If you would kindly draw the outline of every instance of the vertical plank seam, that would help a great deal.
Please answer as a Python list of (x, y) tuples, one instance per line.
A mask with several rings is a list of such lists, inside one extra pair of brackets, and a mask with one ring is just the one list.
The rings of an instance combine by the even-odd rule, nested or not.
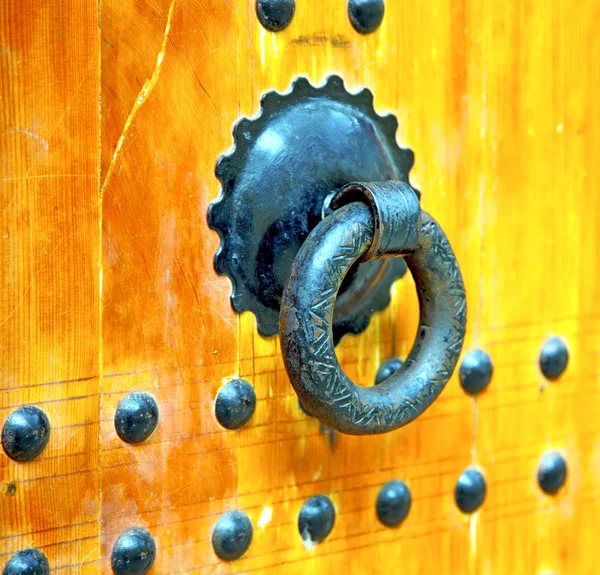
[(100, 569), (102, 564), (103, 500), (102, 447), (102, 420), (103, 398), (104, 361), (103, 344), (103, 213), (102, 162), (102, 28), (102, 0), (99, 0), (98, 5), (97, 39), (98, 45), (98, 70), (97, 74), (98, 82), (98, 164), (97, 169), (98, 205), (98, 288), (99, 292), (98, 309), (98, 379), (99, 399), (98, 407), (99, 411), (98, 424), (98, 479), (98, 546), (99, 550), (98, 563)]
[[(477, 310), (473, 330), (473, 343), (475, 348), (481, 348), (480, 334), (484, 308), (483, 306), (485, 286), (484, 276), (481, 272), (484, 261), (485, 239), (485, 193), (486, 187), (479, 181), (477, 215), (479, 224), (479, 245), (477, 266), (479, 271)], [(478, 551), (481, 534), (481, 510), (477, 510), (471, 517), (472, 522), (470, 535), (473, 558), (472, 572), (478, 574), (481, 570), (481, 559)], [(472, 465), (477, 465), (477, 441), (479, 421), (478, 398), (476, 394), (473, 398), (473, 432), (472, 455)], [(483, 82), (482, 107), (482, 114), (486, 117), (482, 119), (483, 130), (487, 131), (487, 74), (485, 72)], [(469, 69), (469, 61), (472, 57), (472, 47), (468, 52), (466, 69)], [(465, 3), (462, 9), (469, 10)], [(480, 50), (479, 57), (483, 56), (484, 52)], [(469, 124), (471, 118), (467, 115)], [(469, 45), (468, 38), (465, 45)], [(480, 133), (482, 140), (484, 135)]]

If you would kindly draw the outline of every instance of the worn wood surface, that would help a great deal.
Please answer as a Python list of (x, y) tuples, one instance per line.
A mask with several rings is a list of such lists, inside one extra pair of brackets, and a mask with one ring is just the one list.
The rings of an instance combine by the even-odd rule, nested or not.
[(99, 135), (99, 69), (98, 10), (92, 2), (0, 2), (0, 418), (2, 425), (11, 411), (24, 404), (37, 404), (48, 416), (52, 427), (50, 444), (33, 464), (16, 464), (2, 452), (0, 456), (0, 570), (13, 552), (33, 546), (43, 549), (57, 572), (98, 573), (101, 500), (99, 434), (100, 394), (100, 270)]
[[(151, 573), (338, 572), (585, 574), (595, 572), (594, 537), (600, 525), (600, 405), (599, 222), (600, 212), (600, 38), (595, 32), (600, 6), (592, 1), (387, 2), (382, 28), (367, 37), (358, 35), (347, 20), (344, 1), (299, 1), (291, 27), (275, 35), (260, 28), (250, 0), (104, 0), (100, 3), (7, 0), (0, 7), (0, 214), (0, 419), (24, 403), (44, 408), (52, 423), (51, 444), (37, 461), (19, 465), (0, 453), (0, 567), (18, 549), (38, 546), (48, 557), (55, 573), (110, 573), (110, 550), (119, 533), (131, 526), (147, 527), (158, 543), (157, 560)], [(408, 427), (383, 437), (332, 437), (300, 411), (282, 366), (277, 340), (258, 337), (252, 314), (236, 315), (229, 306), (230, 282), (216, 275), (211, 262), (219, 240), (206, 226), (206, 206), (220, 193), (214, 162), (232, 143), (231, 126), (238, 117), (256, 115), (261, 94), (269, 89), (286, 90), (298, 74), (318, 83), (335, 71), (352, 91), (366, 85), (374, 92), (376, 110), (398, 115), (398, 141), (417, 153), (412, 179), (421, 190), (423, 206), (442, 224), (456, 252), (467, 285), (469, 320), (465, 352), (477, 346), (490, 352), (496, 369), (489, 389), (475, 399), (464, 394), (455, 375), (431, 409)], [(412, 282), (408, 277), (395, 284), (393, 303), (358, 337), (347, 337), (338, 348), (342, 365), (356, 381), (372, 382), (378, 364), (391, 355), (407, 355), (419, 315)], [(118, 400), (133, 389), (153, 392), (161, 409), (159, 428), (147, 443), (131, 447), (117, 439), (112, 421)], [(253, 382), (259, 401), (252, 421), (237, 433), (223, 430), (214, 419), (213, 402), (219, 387), (236, 375)], [(245, 557), (229, 565), (218, 561), (211, 548), (209, 535), (221, 512), (243, 508), (254, 522), (254, 540)], [(318, 492), (330, 496), (338, 511), (334, 530), (324, 543), (307, 552), (295, 526), (302, 501)], [(407, 481), (414, 497), (410, 515), (399, 529), (387, 529), (377, 522), (373, 504), (381, 484), (393, 478)], [(470, 464), (480, 466), (489, 484), (482, 510), (467, 518), (456, 509), (452, 493), (459, 473)], [(548, 448), (564, 452), (570, 470), (566, 487), (555, 498), (542, 494), (535, 481), (537, 462)], [(552, 334), (565, 338), (572, 357), (564, 377), (549, 384), (538, 371), (537, 360), (541, 344)]]

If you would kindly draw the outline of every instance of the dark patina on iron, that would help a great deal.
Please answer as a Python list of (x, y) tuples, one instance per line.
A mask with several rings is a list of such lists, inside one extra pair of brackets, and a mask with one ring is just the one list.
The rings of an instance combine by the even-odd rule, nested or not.
[(212, 538), (212, 542), (213, 548), (217, 556), (223, 560), (230, 561), (237, 559), (245, 553), (251, 544), (253, 536), (253, 529), (252, 524), (248, 516), (243, 512), (239, 510), (233, 510), (225, 513), (218, 521), (213, 531)]
[(471, 513), (478, 509), (482, 504), (485, 498), (487, 488), (485, 479), (481, 471), (475, 468), (468, 468), (460, 475), (455, 488), (455, 500), (458, 507), (463, 513)]
[(283, 30), (291, 23), (295, 12), (295, 0), (256, 0), (256, 14), (262, 26), (269, 31), (276, 32)]
[(151, 568), (155, 560), (156, 554), (156, 545), (154, 539), (146, 530), (139, 528), (132, 528), (122, 533), (117, 540), (113, 548), (111, 560), (112, 569), (115, 575), (130, 575), (134, 574), (145, 575)]
[(30, 548), (18, 552), (13, 555), (6, 565), (3, 571), (3, 575), (50, 575), (50, 566), (47, 557), (39, 549)]
[(330, 533), (333, 528), (335, 521), (335, 509), (330, 499), (324, 495), (317, 495), (308, 499), (303, 505), (300, 511), (298, 519), (298, 529), (305, 545), (308, 548), (315, 544), (321, 543)]
[(7, 455), (15, 461), (24, 462), (30, 461), (39, 456), (46, 446), (50, 437), (50, 423), (46, 414), (36, 406), (24, 406), (11, 413), (3, 426), (2, 435), (2, 445)]
[(250, 419), (255, 411), (256, 403), (256, 395), (253, 386), (245, 380), (236, 379), (229, 382), (219, 390), (215, 403), (215, 414), (219, 424), (226, 428), (231, 430), (238, 429), (245, 425)]
[[(249, 310), (256, 315), (259, 334), (266, 336), (277, 334), (282, 291), (289, 276), (294, 258), (310, 231), (321, 221), (324, 198), (351, 181), (407, 180), (414, 158), (412, 151), (399, 148), (396, 142), (397, 119), (392, 115), (381, 116), (374, 111), (372, 93), (365, 88), (352, 95), (347, 91), (340, 76), (330, 76), (323, 86), (315, 87), (305, 78), (295, 79), (289, 92), (282, 94), (272, 91), (262, 95), (260, 113), (253, 119), (243, 118), (234, 127), (234, 150), (219, 159), (215, 172), (222, 185), (222, 195), (209, 207), (208, 220), (210, 227), (219, 233), (222, 242), (215, 258), (215, 269), (232, 280), (231, 306), (239, 313)], [(345, 333), (359, 333), (365, 329), (372, 314), (389, 305), (391, 284), (405, 273), (406, 265), (401, 258), (385, 260), (374, 260), (356, 265), (348, 273), (341, 287), (333, 321), (333, 333), (336, 343)]]
[(394, 357), (387, 360), (378, 368), (375, 379), (375, 385), (378, 385), (393, 375), (401, 367), (402, 361), (398, 358)]
[[(433, 218), (421, 211), (415, 194), (407, 184), (398, 181), (363, 184), (348, 184), (332, 202), (336, 211), (313, 230), (298, 253), (284, 295), (281, 310), (280, 337), (284, 363), (292, 385), (307, 410), (327, 426), (349, 434), (383, 433), (405, 425), (420, 415), (437, 397), (451, 376), (462, 347), (466, 324), (466, 297), (461, 274), (448, 240)], [(376, 257), (404, 254), (415, 281), (420, 305), (420, 323), (413, 349), (398, 371), (383, 383), (369, 388), (356, 386), (344, 373), (336, 357), (331, 329), (333, 313), (339, 288), (349, 268), (366, 254)], [(366, 203), (358, 201), (362, 195)]]
[(385, 10), (384, 4), (384, 0), (349, 0), (348, 5), (348, 15), (354, 29), (361, 34), (368, 34), (374, 32), (380, 25), (383, 19)]
[(133, 444), (141, 443), (150, 437), (158, 425), (159, 411), (158, 405), (154, 397), (150, 394), (146, 392), (132, 392), (120, 401), (116, 410), (114, 420), (115, 428), (118, 435), (123, 441)]
[(406, 517), (410, 510), (412, 499), (410, 491), (405, 482), (398, 480), (393, 480), (386, 483), (379, 492), (376, 502), (376, 510), (379, 521), (384, 525), (390, 527), (394, 527), (400, 524)]
[(558, 337), (552, 337), (544, 344), (540, 353), (539, 362), (540, 368), (544, 376), (549, 379), (556, 379), (562, 375), (566, 368), (568, 363), (569, 357), (568, 349), (564, 341)]
[(542, 490), (546, 493), (551, 495), (557, 493), (564, 484), (567, 477), (567, 468), (566, 461), (560, 452), (553, 451), (544, 454), (540, 462), (538, 469), (538, 482)]
[(487, 387), (491, 380), (493, 372), (493, 365), (490, 357), (488, 353), (479, 349), (471, 351), (465, 355), (461, 363), (459, 371), (459, 377), (461, 385), (465, 392), (471, 395), (475, 395)]

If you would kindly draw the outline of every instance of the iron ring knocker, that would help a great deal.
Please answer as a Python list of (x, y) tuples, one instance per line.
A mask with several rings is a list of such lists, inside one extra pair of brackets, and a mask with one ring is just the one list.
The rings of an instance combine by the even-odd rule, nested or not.
[[(410, 423), (432, 404), (451, 376), (462, 348), (466, 322), (466, 298), (462, 277), (452, 249), (443, 231), (434, 219), (420, 209), (419, 202), (411, 187), (401, 182), (391, 181), (365, 184), (349, 184), (337, 193), (331, 205), (336, 210), (313, 229), (297, 254), (284, 292), (280, 314), (280, 335), (285, 366), (292, 385), (304, 406), (324, 424), (348, 434), (371, 434), (387, 432)], [(356, 386), (344, 373), (336, 357), (332, 332), (332, 318), (339, 288), (349, 268), (355, 261), (403, 254), (415, 281), (420, 307), (420, 322), (415, 342), (408, 357), (397, 372), (380, 385), (368, 388)]]

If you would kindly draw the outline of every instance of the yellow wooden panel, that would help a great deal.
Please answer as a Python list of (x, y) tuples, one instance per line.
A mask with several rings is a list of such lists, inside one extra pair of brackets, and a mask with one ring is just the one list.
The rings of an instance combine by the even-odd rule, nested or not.
[[(110, 551), (119, 533), (132, 526), (148, 527), (159, 547), (153, 573), (280, 572), (532, 573), (594, 573), (593, 548), (599, 513), (597, 467), (600, 326), (597, 312), (600, 198), (600, 40), (595, 32), (600, 6), (590, 1), (387, 2), (383, 25), (368, 37), (357, 34), (348, 21), (345, 1), (298, 0), (294, 21), (277, 35), (261, 29), (251, 0), (104, 0), (98, 5), (26, 1), (0, 8), (2, 80), (0, 147), (2, 188), (0, 330), (0, 420), (21, 404), (34, 403), (47, 410), (53, 429), (50, 445), (36, 463), (16, 464), (1, 454), (0, 562), (24, 546), (38, 546), (48, 554), (55, 572), (110, 573)], [(422, 192), (422, 206), (440, 222), (453, 245), (466, 282), (469, 312), (465, 351), (480, 347), (491, 354), (495, 370), (490, 388), (474, 399), (464, 394), (455, 375), (440, 398), (417, 422), (386, 436), (357, 438), (333, 434), (301, 411), (284, 371), (277, 339), (259, 337), (252, 314), (236, 315), (229, 305), (230, 282), (212, 269), (219, 237), (207, 227), (206, 211), (221, 189), (213, 171), (217, 158), (232, 145), (231, 127), (238, 118), (258, 114), (261, 94), (272, 89), (285, 91), (299, 74), (319, 85), (331, 73), (341, 74), (349, 90), (371, 88), (377, 111), (399, 117), (398, 142), (417, 154), (411, 180)], [(392, 355), (407, 356), (419, 314), (411, 278), (396, 283), (392, 303), (360, 336), (343, 339), (337, 353), (349, 376), (370, 385), (379, 364)], [(115, 435), (113, 419), (118, 401), (132, 390), (153, 392), (162, 412), (158, 430), (144, 445), (126, 445)], [(256, 387), (258, 409), (249, 424), (237, 432), (223, 430), (216, 421), (212, 409), (218, 388), (233, 377), (244, 377)], [(241, 560), (225, 565), (212, 552), (210, 534), (222, 512), (244, 508), (254, 523), (254, 542)], [(333, 532), (321, 545), (306, 551), (295, 524), (303, 500), (319, 492), (330, 496), (338, 512)], [(397, 529), (382, 528), (375, 517), (374, 503), (379, 487), (392, 478), (408, 482), (414, 502), (407, 520)], [(488, 482), (487, 498), (480, 512), (465, 517), (454, 505), (454, 484), (468, 465), (480, 466)], [(563, 452), (570, 470), (566, 487), (554, 498), (542, 494), (536, 483), (537, 462), (549, 448)], [(572, 356), (566, 373), (556, 382), (545, 381), (538, 369), (539, 348), (552, 335), (563, 337)], [(16, 495), (6, 494), (11, 480), (17, 484)]]
[(99, 446), (99, 377), (100, 207), (98, 199), (99, 165), (99, 57), (98, 12), (94, 3), (38, 1), (34, 2), (3, 2), (0, 8), (0, 338), (0, 421), (2, 426), (10, 413), (24, 404), (36, 405), (45, 411), (51, 423), (50, 443), (34, 462), (17, 464), (0, 451), (0, 569), (17, 550), (36, 546), (47, 555), (54, 573), (98, 573), (100, 521)]

